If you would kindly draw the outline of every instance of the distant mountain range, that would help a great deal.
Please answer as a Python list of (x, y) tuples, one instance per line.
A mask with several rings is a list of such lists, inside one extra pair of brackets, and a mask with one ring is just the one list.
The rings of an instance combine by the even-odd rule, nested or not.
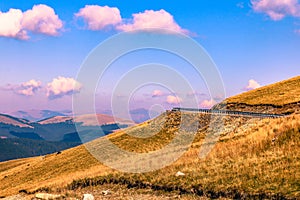
[[(81, 141), (88, 141), (111, 133), (115, 130), (133, 125), (136, 123), (140, 123), (150, 119), (149, 111), (143, 108), (135, 109), (130, 111), (131, 120), (126, 120), (112, 117), (110, 111), (104, 112), (107, 114), (97, 114), (96, 120), (92, 114), (87, 114), (74, 117), (72, 116), (72, 112), (67, 110), (63, 111), (39, 110), (34, 109), (30, 110), (12, 112), (8, 114), (0, 114), (0, 161), (33, 156), (47, 154), (73, 147), (83, 143)], [(102, 135), (96, 134), (94, 133), (99, 133), (99, 126), (101, 127)], [(76, 126), (81, 130), (80, 135), (77, 130)], [(160, 113), (154, 113), (154, 115), (158, 115)]]
[[(44, 110), (33, 109), (29, 110), (21, 110), (8, 113), (7, 114), (14, 117), (28, 120), (32, 122), (35, 122), (54, 117), (59, 116), (72, 116), (72, 111), (70, 110), (56, 111), (48, 110)], [(144, 108), (136, 108), (138, 109), (134, 109), (130, 110), (130, 115), (132, 120), (136, 123), (140, 123), (148, 120), (152, 117), (149, 115), (149, 110), (148, 110)], [(104, 111), (99, 112), (105, 114), (109, 115), (112, 115), (112, 113), (109, 109), (105, 111)], [(157, 113), (154, 111), (151, 112), (152, 116), (157, 116), (162, 113)]]
[[(134, 121), (136, 123), (141, 123), (150, 119), (154, 117), (156, 117), (160, 115), (161, 113), (155, 111), (151, 111), (151, 115), (150, 116), (150, 111), (144, 108), (136, 108), (138, 109), (133, 109), (129, 111), (130, 116), (132, 121)], [(110, 110), (107, 110), (100, 112), (108, 115), (113, 115), (112, 111)]]
[(68, 116), (72, 115), (72, 111), (68, 110), (62, 111), (42, 110), (32, 109), (30, 110), (21, 111), (17, 111), (9, 113), (8, 114), (15, 117), (20, 118), (26, 119), (30, 121), (38, 121), (43, 119), (50, 118), (56, 116)]
[[(134, 125), (135, 123), (131, 121), (117, 118), (103, 114), (97, 114), (97, 119), (91, 114), (83, 115), (75, 117), (67, 116), (54, 116), (37, 121), (31, 121), (27, 119), (19, 118), (4, 114), (0, 114), (0, 161), (43, 154), (51, 153), (75, 146), (81, 144), (83, 139), (87, 141), (100, 137), (104, 134), (105, 135), (109, 134), (118, 129)], [(99, 125), (102, 130), (102, 134), (95, 134), (99, 129)], [(82, 132), (78, 134), (76, 127), (79, 127)], [(51, 111), (48, 114), (59, 114)], [(47, 114), (47, 111), (42, 113)], [(89, 134), (93, 133), (92, 136)]]

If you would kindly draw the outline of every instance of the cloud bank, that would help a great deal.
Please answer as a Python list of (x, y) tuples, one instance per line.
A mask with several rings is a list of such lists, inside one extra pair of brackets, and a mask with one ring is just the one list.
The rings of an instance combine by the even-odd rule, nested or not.
[[(146, 10), (143, 12), (132, 14), (132, 18), (126, 19), (121, 17), (120, 10), (115, 7), (92, 5), (87, 5), (82, 8), (76, 13), (74, 15), (76, 19), (83, 19), (84, 22), (88, 30), (98, 31), (111, 28), (117, 31), (133, 31), (143, 29), (148, 29), (148, 31), (159, 31), (149, 29), (160, 29), (159, 32), (166, 33), (178, 32), (180, 33), (189, 34), (189, 31), (180, 27), (171, 14), (163, 9), (159, 10)], [(22, 40), (26, 40), (30, 39), (30, 33), (41, 34), (52, 36), (57, 36), (63, 28), (63, 22), (55, 12), (53, 8), (43, 4), (35, 5), (31, 9), (24, 11), (12, 8), (5, 12), (0, 12), (0, 37), (7, 37)]]
[(270, 17), (273, 20), (277, 21), (282, 19), (287, 16), (300, 17), (300, 5), (297, 0), (251, 0), (252, 7), (255, 12), (264, 13)]
[(215, 100), (211, 99), (212, 100), (205, 100), (201, 102), (200, 107), (206, 108), (210, 108), (216, 104), (217, 102)]
[(28, 37), (26, 31), (22, 30), (21, 22), (23, 15), (22, 11), (17, 9), (10, 9), (8, 12), (4, 13), (0, 12), (0, 36), (7, 37), (9, 37), (21, 39), (27, 39)]
[(87, 28), (90, 30), (101, 30), (107, 27), (112, 25), (116, 25), (122, 22), (122, 20), (119, 9), (115, 7), (102, 6), (94, 5), (86, 5), (85, 7), (80, 9), (78, 13), (74, 15), (78, 18), (83, 18), (83, 19), (87, 24)]
[(61, 77), (55, 78), (54, 77), (53, 81), (47, 84), (47, 96), (49, 99), (53, 99), (60, 98), (67, 95), (71, 95), (77, 93), (79, 93), (82, 87), (82, 85), (74, 79), (72, 78), (63, 77), (59, 76)]
[(172, 95), (168, 95), (167, 98), (166, 102), (169, 104), (173, 105), (177, 105), (181, 103), (182, 101), (182, 99), (178, 97)]
[(248, 85), (243, 89), (246, 91), (247, 91), (259, 88), (260, 87), (262, 86), (258, 83), (258, 82), (253, 79), (251, 79), (248, 81)]
[(16, 94), (26, 96), (32, 96), (42, 87), (42, 83), (39, 81), (32, 79), (32, 80), (25, 82), (22, 83), (17, 85), (12, 85), (10, 84), (5, 87), (2, 87), (3, 90), (11, 91)]
[(31, 9), (24, 12), (18, 9), (11, 9), (4, 13), (0, 11), (0, 36), (5, 37), (15, 38), (17, 39), (26, 40), (30, 38), (28, 34), (29, 31), (34, 33), (47, 35), (54, 36), (58, 35), (60, 30), (63, 28), (63, 23), (55, 13), (54, 9), (46, 5), (40, 4), (41, 5), (36, 5)]
[(142, 29), (149, 29), (153, 28), (160, 29), (164, 29), (182, 33), (188, 34), (187, 30), (181, 28), (175, 21), (173, 16), (165, 10), (162, 9), (158, 11), (150, 10), (145, 10), (144, 12), (133, 14), (133, 19), (129, 20), (132, 22), (128, 23), (123, 23), (117, 26), (116, 28), (117, 30), (126, 31), (132, 31)]
[(86, 5), (85, 7), (80, 9), (78, 13), (75, 13), (75, 17), (83, 19), (87, 25), (87, 29), (95, 31), (97, 30), (101, 30), (105, 29), (110, 26), (111, 27), (118, 31), (131, 31), (143, 29), (165, 29), (164, 32), (173, 31), (188, 34), (189, 31), (180, 27), (176, 22), (171, 14), (166, 11), (162, 9), (157, 11), (151, 10), (145, 10), (144, 12), (136, 13), (132, 14), (132, 19), (122, 19), (119, 8), (113, 7), (93, 5)]
[(163, 91), (159, 90), (154, 90), (152, 93), (152, 97), (159, 97), (164, 96), (164, 95)]
[(23, 83), (14, 91), (18, 94), (19, 94), (27, 96), (33, 96), (37, 91), (37, 90), (41, 88), (42, 83), (39, 81), (34, 80), (30, 80), (30, 81)]
[(70, 95), (81, 92), (82, 84), (76, 81), (75, 79), (66, 77), (58, 76), (60, 77), (55, 78), (45, 86), (43, 86), (41, 81), (38, 81), (33, 79), (29, 81), (21, 83), (16, 85), (8, 84), (8, 85), (4, 87), (0, 87), (1, 90), (11, 91), (16, 94), (26, 96), (33, 96), (38, 92), (36, 91), (41, 90), (45, 92), (46, 97), (48, 97), (48, 99), (53, 99), (60, 98), (67, 95)]

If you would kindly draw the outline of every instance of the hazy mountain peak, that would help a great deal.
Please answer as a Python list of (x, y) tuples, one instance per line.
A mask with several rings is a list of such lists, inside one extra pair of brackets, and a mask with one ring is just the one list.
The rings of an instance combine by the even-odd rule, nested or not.
[(30, 121), (38, 121), (43, 119), (50, 118), (56, 116), (66, 116), (73, 112), (69, 111), (60, 111), (44, 110), (32, 109), (30, 110), (21, 110), (9, 113), (9, 114), (18, 118), (22, 118), (26, 119)]
[(12, 117), (8, 115), (6, 115), (0, 114), (0, 123), (13, 125), (14, 126), (18, 126), (23, 128), (27, 127), (25, 128), (34, 128), (26, 123), (29, 122), (23, 119), (19, 119)]

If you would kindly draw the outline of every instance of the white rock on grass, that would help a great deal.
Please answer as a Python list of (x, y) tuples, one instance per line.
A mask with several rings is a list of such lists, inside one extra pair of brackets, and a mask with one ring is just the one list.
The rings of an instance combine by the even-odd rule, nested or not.
[(20, 194), (16, 195), (3, 198), (0, 199), (2, 200), (26, 200), (26, 197)]
[(36, 198), (46, 200), (52, 200), (56, 199), (61, 198), (61, 195), (50, 194), (46, 193), (37, 193), (35, 196)]
[(84, 200), (94, 200), (95, 199), (93, 195), (91, 194), (84, 194), (83, 199)]
[(184, 176), (186, 175), (182, 172), (179, 171), (174, 175), (178, 177), (179, 176)]
[(110, 190), (103, 190), (102, 192), (103, 193), (101, 194), (105, 196), (110, 194), (111, 193)]

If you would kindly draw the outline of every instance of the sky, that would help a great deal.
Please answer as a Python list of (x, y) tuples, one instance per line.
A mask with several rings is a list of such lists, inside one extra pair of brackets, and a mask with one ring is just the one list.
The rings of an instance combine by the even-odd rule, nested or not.
[[(299, 75), (300, 51), (300, 3), (296, 0), (234, 0), (230, 1), (218, 0), (176, 1), (172, 0), (108, 1), (104, 0), (68, 1), (18, 0), (20, 1), (1, 0), (0, 8), (0, 113), (9, 113), (19, 110), (39, 109), (62, 110), (72, 110), (72, 97), (84, 93), (85, 85), (76, 79), (81, 67), (92, 50), (107, 39), (117, 34), (144, 28), (158, 28), (169, 29), (186, 35), (201, 45), (209, 55), (216, 65), (222, 79), (227, 97), (272, 83)], [(164, 110), (181, 105), (192, 95), (197, 96), (197, 105), (204, 108), (208, 108), (215, 104), (217, 98), (211, 96), (203, 78), (195, 76), (189, 63), (167, 52), (146, 49), (139, 52), (134, 52), (122, 57), (114, 62), (94, 91), (96, 112), (110, 112), (113, 108), (112, 97), (117, 105), (124, 97), (131, 110), (140, 108)], [(192, 86), (192, 90), (183, 91), (186, 98), (179, 97), (177, 93), (164, 85), (154, 84), (142, 85), (133, 91), (123, 91), (113, 90), (120, 79), (137, 66), (150, 63), (161, 63), (168, 66), (183, 76)], [(150, 72), (149, 76), (156, 76)], [(167, 32), (161, 34), (173, 34)]]

